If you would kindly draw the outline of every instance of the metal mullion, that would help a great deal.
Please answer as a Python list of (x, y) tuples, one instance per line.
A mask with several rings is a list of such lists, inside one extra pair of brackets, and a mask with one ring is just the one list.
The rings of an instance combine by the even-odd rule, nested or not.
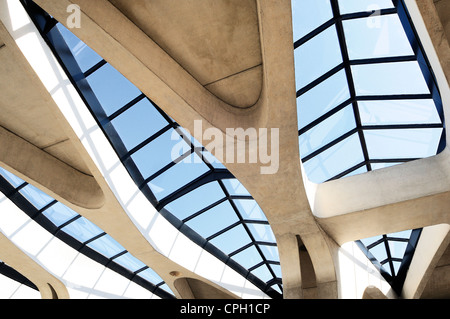
[(235, 178), (228, 170), (224, 169), (216, 169), (208, 171), (201, 175), (182, 187), (176, 190), (159, 201), (155, 208), (159, 211), (166, 205), (171, 202), (197, 188), (209, 182), (225, 178)]
[(420, 158), (389, 158), (381, 159), (377, 158), (379, 159), (370, 159), (370, 162), (373, 163), (400, 163), (407, 162), (419, 159)]
[[(272, 261), (268, 260), (265, 260), (267, 261), (262, 261), (257, 264), (253, 266), (248, 269), (250, 272), (264, 265), (266, 265), (269, 270), (271, 270), (271, 267), (268, 265), (281, 265), (279, 264), (281, 263)], [(273, 280), (279, 277), (273, 276), (275, 278), (271, 279)]]
[(254, 198), (250, 195), (230, 195), (229, 198), (233, 200), (253, 200)]
[(114, 112), (110, 115), (107, 118), (108, 121), (112, 121), (113, 120), (118, 116), (120, 115), (133, 106), (137, 103), (144, 99), (146, 96), (142, 93), (140, 94), (132, 100), (126, 104), (118, 110)]
[(21, 184), (15, 188), (15, 191), (18, 192), (22, 189), (28, 185), (30, 184), (27, 182), (25, 182)]
[(407, 100), (412, 99), (410, 100), (427, 99), (432, 99), (432, 95), (430, 94), (394, 94), (390, 95), (361, 95), (356, 97), (355, 100), (358, 101), (376, 101), (395, 100)]
[(64, 223), (57, 227), (57, 231), (61, 230), (63, 228), (69, 224), (82, 217), (81, 215), (78, 215), (70, 219)]
[(107, 62), (103, 59), (97, 63), (82, 74), (85, 76), (83, 77), (86, 78), (99, 69), (103, 66), (107, 64)]
[(170, 162), (166, 165), (150, 176), (145, 179), (144, 179), (143, 183), (139, 186), (140, 189), (146, 184), (152, 180), (165, 172), (177, 164), (184, 159), (192, 154), (192, 149), (190, 149), (175, 160)]
[[(378, 96), (363, 96), (352, 98), (351, 97), (334, 108), (325, 113), (313, 121), (298, 130), (298, 135), (304, 134), (306, 132), (346, 107), (350, 104), (353, 104), (354, 102), (366, 100), (372, 100), (376, 101), (396, 99), (428, 99), (432, 97), (429, 95), (417, 95), (409, 96), (397, 95), (393, 96), (385, 95), (380, 95)], [(415, 128), (412, 126), (417, 126), (417, 128), (421, 128), (425, 125), (430, 126), (429, 128), (440, 128), (444, 125), (435, 123), (431, 123), (429, 124), (397, 124), (383, 125), (386, 126), (392, 126), (394, 129), (394, 126), (398, 127), (403, 126), (408, 129), (407, 125), (412, 127), (409, 128)], [(375, 129), (376, 125), (368, 125), (364, 126), (361, 124), (361, 129)], [(381, 125), (377, 126), (381, 129)]]
[(104, 232), (101, 233), (89, 239), (82, 244), (85, 245), (86, 245), (95, 240), (108, 234)]
[(182, 223), (185, 223), (194, 218), (215, 207), (216, 206), (226, 201), (227, 199), (228, 198), (224, 197), (211, 204), (191, 215), (182, 220)]
[(40, 209), (39, 212), (40, 213), (44, 212), (46, 210), (57, 203), (59, 202), (55, 199)]
[(385, 15), (395, 14), (397, 13), (397, 9), (394, 5), (394, 8), (386, 8), (378, 10), (368, 11), (355, 12), (353, 13), (342, 14), (341, 17), (342, 20), (349, 20), (353, 19), (366, 18), (370, 17), (374, 15), (378, 16)]
[(175, 129), (180, 136), (186, 143), (190, 145), (190, 146), (193, 150), (193, 153), (197, 154), (203, 162), (210, 170), (214, 170), (215, 168), (212, 164), (207, 161), (204, 160), (202, 152), (206, 149), (202, 146), (200, 147), (196, 147), (193, 142), (189, 139), (187, 137), (181, 130), (180, 127), (175, 128)]
[(298, 97), (305, 93), (330, 77), (342, 70), (345, 66), (343, 62), (342, 62), (325, 73), (324, 74), (303, 87), (296, 92), (296, 97)]
[(350, 168), (342, 172), (327, 180), (326, 181), (326, 182), (338, 179), (360, 168), (367, 165), (366, 161), (362, 161), (361, 163), (357, 164)]
[(242, 222), (247, 223), (253, 224), (257, 224), (270, 225), (270, 223), (268, 221), (264, 220), (255, 220), (243, 219)]
[(335, 23), (335, 19), (334, 17), (330, 18), (330, 19), (314, 29), (294, 42), (294, 49), (298, 48), (299, 47), (316, 36), (317, 35), (331, 26)]
[(349, 60), (349, 64), (352, 65), (362, 65), (373, 64), (390, 63), (405, 62), (409, 62), (416, 61), (416, 56), (414, 55), (406, 55), (402, 56), (397, 56), (381, 57), (371, 58), (355, 59)]
[[(253, 241), (232, 252), (228, 255), (231, 257), (251, 247), (251, 246), (255, 246), (259, 252), (258, 245), (260, 245), (277, 246), (270, 242), (257, 241)], [(263, 253), (261, 256), (263, 261), (262, 262), (262, 263), (266, 264), (270, 261), (266, 259)], [(276, 277), (274, 273), (271, 274), (275, 277)]]
[(443, 124), (444, 122), (444, 115), (442, 101), (434, 72), (429, 61), (426, 56), (425, 51), (421, 43), (413, 22), (408, 12), (406, 5), (403, 0), (393, 0), (394, 5), (397, 9), (399, 18), (409, 42), (413, 50), (422, 73), (425, 79), (428, 88), (433, 97), (437, 110)]
[(409, 238), (405, 238), (393, 237), (388, 237), (387, 235), (387, 240), (390, 241), (406, 242), (409, 242)]
[(401, 264), (402, 260), (401, 258), (394, 257), (390, 259), (392, 260), (390, 261), (395, 262), (400, 262)]
[[(234, 202), (235, 201), (230, 200), (229, 201), (235, 212), (237, 216), (241, 222), (244, 228), (248, 234), (251, 240), (251, 242), (255, 244), (255, 247), (260, 255), (263, 261), (267, 261), (267, 260), (264, 254), (260, 248), (256, 243), (257, 242), (254, 237), (252, 233), (245, 222), (239, 210)], [(229, 198), (230, 195), (228, 191), (222, 181), (218, 181), (220, 186), (228, 198)], [(269, 269), (272, 276), (275, 277), (275, 273), (270, 269)]]
[(353, 99), (351, 97), (349, 98), (332, 109), (323, 114), (319, 117), (311, 122), (300, 129), (298, 131), (298, 135), (304, 134), (307, 131), (311, 129), (319, 124), (325, 120), (338, 112), (346, 107), (350, 104), (353, 103)]
[(389, 262), (389, 264), (392, 276), (395, 276), (395, 272), (394, 267), (392, 261), (392, 256), (390, 251), (389, 244), (387, 239), (387, 235), (383, 235), (385, 248), (386, 250), (387, 258)]
[(384, 242), (385, 240), (385, 239), (382, 235), (382, 238), (374, 242), (369, 245), (366, 246), (366, 248), (370, 250), (371, 249), (376, 246)]
[(264, 265), (268, 266), (266, 265), (268, 264), (263, 261), (262, 261), (257, 264), (253, 266), (248, 269), (250, 272)]
[(45, 19), (45, 24), (42, 31), (45, 35), (46, 34), (54, 27), (59, 23), (56, 19), (50, 16), (47, 16)]
[(127, 253), (128, 252), (127, 250), (123, 250), (123, 251), (109, 258), (109, 262), (116, 262), (113, 260)]
[[(397, 9), (395, 8), (387, 8), (375, 11), (369, 11), (350, 13), (341, 15), (342, 20), (349, 20), (369, 17), (375, 14), (378, 16), (385, 15), (393, 14), (397, 13)], [(316, 36), (320, 33), (325, 30), (336, 22), (336, 18), (332, 17), (327, 21), (323, 23), (299, 39), (294, 42), (294, 50)]]
[(398, 130), (413, 129), (417, 129), (438, 128), (443, 128), (442, 124), (430, 123), (424, 123), (422, 124), (399, 124), (377, 125), (366, 125), (362, 126), (363, 131), (364, 130)]
[[(337, 0), (331, 0), (331, 4), (333, 13), (336, 20), (336, 29), (339, 42), (346, 75), (351, 98), (356, 98), (356, 92), (352, 73), (350, 64), (350, 60), (346, 43), (345, 38), (345, 34), (342, 22), (342, 18), (340, 15), (339, 5)], [(366, 143), (364, 135), (362, 130), (359, 130), (358, 129), (358, 133), (363, 154), (365, 160), (368, 161), (369, 157)], [(356, 126), (359, 129), (362, 127), (358, 106), (356, 101), (352, 102)], [(371, 171), (371, 166), (369, 162), (366, 164), (368, 171)]]
[(134, 273), (134, 275), (139, 275), (137, 274), (147, 269), (148, 269), (150, 268), (146, 265), (142, 267), (143, 268), (138, 269), (132, 273)]
[(166, 132), (171, 128), (172, 128), (172, 124), (168, 124), (157, 132), (152, 135), (134, 147), (125, 154), (121, 159), (122, 162), (133, 154), (138, 151), (145, 146)]
[(255, 242), (251, 242), (247, 244), (228, 254), (231, 257), (245, 250), (246, 249), (251, 247), (252, 246), (256, 246)]
[(360, 128), (356, 127), (355, 127), (332, 141), (321, 147), (315, 151), (309, 154), (301, 159), (303, 163), (304, 163), (328, 149), (361, 130)]
[[(238, 226), (242, 224), (241, 220), (236, 222), (224, 228), (212, 235), (210, 235), (207, 239), (206, 237), (206, 241), (209, 241), (232, 229), (233, 228)], [(253, 244), (253, 242), (249, 243), (252, 244)]]
[(57, 203), (58, 201), (54, 199), (54, 200), (49, 203), (40, 209), (32, 216), (30, 216), (31, 219), (35, 219), (38, 215), (42, 213), (49, 208)]

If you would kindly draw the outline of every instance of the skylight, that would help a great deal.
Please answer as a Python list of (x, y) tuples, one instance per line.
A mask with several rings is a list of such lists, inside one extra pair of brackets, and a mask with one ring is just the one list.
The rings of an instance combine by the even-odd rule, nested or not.
[(402, 1), (373, 0), (369, 1), (331, 0), (309, 1), (292, 0), (294, 45), (300, 155), (309, 179), (316, 183), (365, 172), (437, 154), (445, 146), (443, 117), (440, 98), (432, 71), (428, 68), (423, 50), (419, 45)]
[[(104, 266), (117, 270), (119, 265), (119, 273), (141, 285), (161, 298), (174, 298), (173, 292), (154, 271), (129, 253), (116, 241), (97, 226), (68, 207), (57, 201), (40, 190), (4, 169), (0, 167), (0, 191), (18, 206), (30, 217), (55, 236), (85, 255), (98, 261), (103, 261)], [(29, 282), (22, 279), (20, 280), (32, 287)], [(69, 241), (68, 237), (74, 239)]]
[[(433, 74), (413, 27), (403, 0), (292, 0), (295, 69), (297, 93), (297, 109), (300, 156), (307, 176), (312, 182), (320, 183), (391, 166), (417, 159), (433, 156), (440, 152), (445, 145), (444, 122), (441, 100)], [(420, 234), (420, 229), (366, 238), (356, 242), (396, 291), (400, 291), (416, 244)]]
[[(74, 83), (82, 96), (86, 99), (92, 112), (136, 184), (160, 213), (177, 228), (198, 244), (238, 272), (271, 297), (278, 298), (282, 295), (281, 272), (278, 252), (274, 235), (264, 214), (256, 202), (239, 181), (211, 154), (162, 110), (145, 96), (114, 68), (103, 60), (67, 29), (42, 12), (48, 24), (53, 26), (41, 34), (52, 44), (58, 42), (58, 49), (66, 44), (72, 56), (64, 55), (54, 46), (54, 52), (63, 62), (71, 66), (69, 77), (76, 79)], [(94, 235), (95, 229), (89, 227), (84, 232)], [(41, 33), (45, 29), (45, 25), (41, 25)]]

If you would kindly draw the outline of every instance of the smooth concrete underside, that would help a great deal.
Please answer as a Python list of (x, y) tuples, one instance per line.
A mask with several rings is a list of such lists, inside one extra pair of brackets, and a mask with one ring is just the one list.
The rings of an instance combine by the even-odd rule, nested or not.
[(231, 105), (238, 107), (249, 107), (256, 103), (261, 92), (262, 84), (262, 62), (258, 23), (257, 4), (255, 0), (226, 0), (208, 1), (196, 0), (178, 1), (175, 6), (171, 1), (160, 0), (152, 1), (140, 0), (136, 1), (118, 0), (109, 1), (202, 85), (219, 98)]
[[(76, 3), (81, 7), (83, 28), (71, 30), (117, 69), (178, 122), (192, 132), (194, 120), (203, 119), (203, 128), (218, 127), (224, 132), (227, 127), (280, 128), (280, 163), (278, 173), (271, 175), (259, 175), (263, 162), (256, 165), (232, 163), (226, 165), (254, 197), (266, 215), (276, 235), (282, 269), (285, 298), (301, 298), (305, 296), (304, 288), (316, 290), (311, 296), (322, 298), (337, 298), (336, 261), (334, 257), (337, 247), (349, 241), (407, 229), (450, 223), (450, 186), (449, 147), (440, 156), (319, 185), (311, 185), (302, 179), (298, 145), (290, 1), (277, 2), (266, 0), (252, 1), (200, 0), (178, 1), (175, 7), (171, 1), (81, 0), (36, 0), (38, 4), (64, 24), (67, 20), (67, 4)], [(97, 224), (160, 274), (179, 297), (207, 297), (211, 289), (217, 289), (215, 296), (231, 295), (223, 289), (184, 269), (156, 252), (129, 221), (103, 178), (37, 77), (33, 73), (3, 26), (0, 30), (0, 42), (5, 44), (0, 50), (2, 61), (0, 79), (2, 95), (0, 122), (0, 139), (16, 152), (10, 154), (3, 150), (0, 154), (1, 164), (26, 180), (51, 192), (54, 196)], [(417, 5), (446, 78), (450, 80), (449, 15), (448, 1), (416, 0)], [(426, 275), (422, 298), (450, 297), (450, 271), (449, 248), (438, 249)], [(308, 253), (316, 281), (311, 283), (305, 280), (305, 263), (300, 261), (302, 255), (299, 243)], [(175, 270), (183, 274), (183, 278), (173, 278), (168, 274)], [(30, 162), (23, 152), (40, 160)], [(51, 173), (56, 161), (59, 170)], [(313, 199), (306, 194), (313, 191)], [(130, 230), (125, 237), (123, 229)]]

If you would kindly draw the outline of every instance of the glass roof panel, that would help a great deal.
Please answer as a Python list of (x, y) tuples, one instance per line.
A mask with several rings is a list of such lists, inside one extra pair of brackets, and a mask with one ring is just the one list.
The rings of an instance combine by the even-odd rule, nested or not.
[(303, 87), (312, 81), (316, 79), (342, 62), (342, 58), (335, 25), (333, 25), (320, 33), (296, 49), (294, 51), (295, 73), (297, 90)]
[(331, 6), (329, 0), (315, 0), (313, 1), (292, 1), (292, 14), (294, 18), (293, 21), (293, 37), (294, 41), (298, 40), (319, 26), (332, 18), (332, 13)]
[(437, 112), (435, 104), (432, 99), (420, 99), (416, 100), (397, 100), (375, 101), (358, 101), (359, 112), (362, 125), (375, 125), (406, 124), (424, 123), (435, 124), (440, 124), (441, 121)]
[(299, 130), (324, 114), (348, 99), (350, 96), (347, 79), (344, 70), (341, 70), (314, 87), (297, 98), (297, 113), (299, 126)]
[(216, 237), (210, 240), (212, 244), (218, 247), (227, 254), (229, 254), (246, 245), (250, 243), (251, 239), (246, 231), (242, 225), (238, 225)]
[(87, 77), (88, 82), (107, 115), (110, 115), (141, 94), (142, 93), (121, 74), (115, 69), (108, 64), (106, 64)]
[[(104, 232), (97, 226), (68, 207), (55, 200), (35, 187), (28, 188), (29, 184), (18, 183), (14, 182), (19, 186), (12, 186), (18, 190), (27, 190), (24, 192), (11, 192), (4, 194), (17, 205), (21, 204), (25, 202), (38, 203), (34, 208), (28, 208), (23, 212), (27, 214), (33, 219), (37, 212), (44, 218), (34, 219), (55, 236), (61, 239), (77, 250), (81, 249), (71, 241), (67, 241), (67, 238), (59, 236), (61, 234), (60, 230), (71, 237), (77, 242), (83, 244), (93, 249), (93, 253), (80, 250), (89, 257), (94, 258), (93, 254), (99, 253), (109, 259), (104, 266), (107, 267), (112, 263), (120, 264), (132, 272), (147, 266), (127, 252), (123, 247), (110, 236)], [(1, 175), (9, 178), (0, 178), (0, 182), (3, 186), (11, 184), (8, 180), (15, 181), (20, 180), (13, 174), (1, 168)], [(156, 282), (143, 278), (155, 286), (162, 285), (163, 281), (159, 278)], [(163, 294), (157, 289), (151, 291), (161, 297), (168, 297), (168, 294)], [(56, 232), (45, 220), (49, 221), (58, 228)], [(167, 286), (165, 289), (173, 298), (173, 294)], [(52, 203), (51, 205), (42, 206), (47, 202)], [(112, 261), (111, 258), (119, 255), (121, 255)], [(129, 277), (128, 280), (133, 280), (133, 277)], [(158, 277), (154, 275), (152, 278)]]
[(388, 258), (386, 249), (385, 244), (384, 242), (381, 242), (370, 249), (370, 251), (373, 255), (380, 263), (387, 259)]
[(388, 242), (391, 255), (392, 258), (396, 258), (403, 259), (406, 249), (408, 243), (407, 242), (403, 242), (391, 240)]
[(79, 215), (74, 211), (68, 207), (58, 202), (53, 205), (45, 210), (44, 212), (43, 210), (43, 215), (47, 217), (52, 223), (58, 227), (75, 217)]
[(249, 229), (254, 237), (258, 238), (258, 240), (266, 242), (275, 242), (275, 237), (270, 226), (267, 224), (256, 223), (252, 223), (248, 222), (246, 224)]
[(249, 195), (250, 197), (250, 193), (247, 190), (239, 181), (239, 180), (232, 178), (234, 179), (224, 179), (220, 181), (223, 183), (227, 190), (230, 195), (244, 195), (242, 196)]
[(356, 95), (385, 95), (408, 94), (426, 94), (430, 93), (419, 66), (415, 60), (410, 62), (402, 62), (382, 63), (359, 65), (355, 65), (351, 66), (355, 84)]
[(281, 266), (278, 264), (271, 264), (270, 267), (277, 277), (277, 278), (281, 278), (282, 277)]
[(273, 278), (273, 276), (269, 269), (267, 265), (263, 265), (259, 267), (253, 270), (252, 269), (252, 273), (260, 278), (264, 281), (267, 282)]
[[(190, 192), (183, 196), (169, 203), (166, 207), (171, 213), (181, 220), (182, 220), (218, 201), (225, 198), (225, 195), (223, 191), (218, 182), (210, 182), (199, 187)], [(206, 192), (209, 196), (204, 196)]]
[(397, 14), (390, 14), (388, 15), (380, 15), (373, 17), (354, 19), (343, 21), (344, 32), (348, 50), (350, 60), (357, 59), (411, 55), (415, 54), (403, 29), (399, 18)]
[(263, 221), (267, 219), (258, 204), (252, 199), (234, 199), (233, 201), (236, 206), (238, 209), (243, 219), (250, 220), (254, 220)]
[(361, 149), (361, 146), (358, 134), (353, 134), (353, 135), (336, 144), (304, 163), (304, 166), (310, 180), (316, 183), (321, 183), (358, 164), (364, 161), (364, 156)]
[(97, 251), (103, 255), (108, 258), (110, 258), (124, 251), (125, 249), (116, 241), (110, 236), (107, 234), (104, 235), (88, 243), (87, 246)]
[(85, 72), (99, 62), (103, 60), (97, 53), (87, 46), (81, 40), (68, 30), (64, 25), (58, 24), (57, 27), (64, 36), (71, 51), (74, 57), (77, 61), (82, 71)]
[(78, 239), (79, 241), (83, 243), (96, 236), (104, 232), (97, 226), (85, 218), (81, 217), (63, 227), (61, 230), (67, 233), (73, 237)]
[(135, 258), (129, 253), (128, 252), (126, 253), (121, 255), (116, 258), (112, 259), (115, 260), (113, 261), (123, 266), (133, 272), (137, 272), (136, 271), (145, 267), (145, 264), (143, 263), (139, 260)]
[(226, 167), (213, 155), (209, 152), (207, 151), (203, 151), (202, 153), (202, 157), (204, 160), (206, 162), (210, 164), (216, 169), (226, 169)]
[(261, 256), (254, 245), (251, 245), (251, 246), (233, 256), (234, 261), (235, 260), (244, 267), (246, 268), (250, 268), (256, 264), (258, 264), (262, 262), (262, 260)]
[(205, 173), (209, 171), (209, 169), (196, 153), (192, 153), (192, 154), (163, 173), (155, 178), (150, 182), (148, 184), (156, 197), (159, 200), (170, 194)]
[(420, 129), (402, 129), (391, 130), (387, 129), (381, 130), (375, 130), (365, 131), (364, 134), (368, 147), (369, 157), (372, 158), (424, 158), (436, 154), (437, 149), (442, 132), (442, 128), (424, 128)]
[(306, 156), (348, 132), (356, 127), (355, 118), (351, 104), (326, 119), (309, 130), (299, 136), (299, 143), (302, 157)]
[(13, 187), (17, 187), (25, 183), (25, 181), (18, 177), (6, 170), (0, 167), (0, 173)]
[(391, 0), (356, 0), (358, 1), (352, 0), (338, 0), (340, 10), (341, 14), (353, 13), (354, 12), (375, 11), (388, 8), (395, 8)]
[(130, 150), (150, 136), (154, 134), (164, 127), (168, 125), (168, 123), (151, 103), (148, 99), (144, 98), (119, 116), (112, 120), (112, 123), (118, 133), (121, 137), (122, 141), (127, 149)]
[(182, 140), (181, 140), (179, 135), (174, 129), (170, 129), (162, 134), (152, 141), (131, 155), (131, 157), (144, 178), (146, 178), (152, 175), (170, 163), (181, 155), (175, 148), (176, 147), (183, 152), (190, 150), (190, 147)]
[(21, 188), (19, 192), (31, 203), (38, 209), (40, 209), (52, 202), (54, 199), (32, 185), (28, 184), (25, 187)]
[(229, 201), (225, 201), (217, 205), (201, 214), (186, 222), (186, 224), (198, 232), (202, 236), (206, 238), (239, 221), (239, 219), (233, 209)]
[[(277, 250), (276, 246), (259, 244), (259, 247), (263, 253), (266, 259), (272, 261), (279, 261), (279, 257), (278, 248)], [(281, 274), (279, 277), (281, 278)]]

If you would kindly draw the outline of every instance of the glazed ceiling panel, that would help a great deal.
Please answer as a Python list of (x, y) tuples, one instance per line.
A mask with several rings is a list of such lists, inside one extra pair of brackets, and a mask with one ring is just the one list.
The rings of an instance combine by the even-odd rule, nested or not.
[[(77, 153), (68, 135), (63, 129), (52, 110), (54, 103), (30, 67), (13, 40), (2, 24), (0, 24), (0, 43), (5, 43), (0, 48), (0, 89), (2, 96), (0, 103), (0, 125), (11, 132), (46, 152), (52, 155), (85, 174), (91, 175), (89, 169)], [(51, 131), (47, 127), (52, 127)]]
[[(324, 183), (331, 180), (364, 173), (418, 159), (433, 156), (442, 151), (445, 145), (444, 119), (440, 94), (433, 73), (429, 66), (426, 55), (409, 17), (407, 8), (403, 0), (324, 0), (310, 1), (292, 0), (298, 125), (300, 155), (308, 178), (315, 183)], [(421, 229), (416, 229), (362, 239), (357, 243), (397, 293), (401, 292), (406, 273), (420, 235)]]
[(136, 184), (158, 211), (179, 230), (204, 249), (235, 270), (271, 297), (280, 297), (282, 293), (281, 271), (276, 240), (266, 217), (253, 198), (230, 172), (187, 132), (150, 100), (120, 73), (100, 57), (66, 28), (41, 10), (42, 16), (51, 27), (40, 26), (42, 34), (53, 47), (54, 51), (74, 73), (69, 74), (95, 117)]

